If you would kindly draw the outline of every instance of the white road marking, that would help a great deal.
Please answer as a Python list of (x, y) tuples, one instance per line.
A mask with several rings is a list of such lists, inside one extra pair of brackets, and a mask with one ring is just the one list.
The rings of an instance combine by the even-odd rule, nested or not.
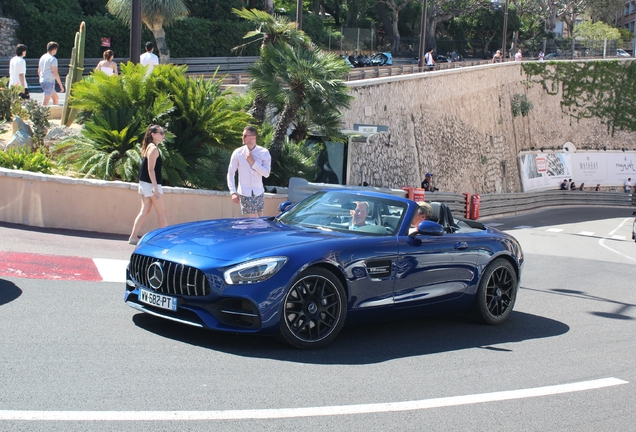
[(57, 421), (166, 421), (207, 420), (273, 419), (303, 417), (347, 415), (420, 410), (463, 405), (546, 396), (597, 389), (625, 384), (629, 382), (616, 378), (602, 379), (573, 383), (517, 390), (430, 399), (414, 401), (353, 405), (275, 409), (232, 410), (222, 411), (26, 411), (0, 410), (0, 420)]
[(556, 233), (561, 232), (565, 229), (557, 228), (551, 228), (546, 230), (548, 231), (546, 232), (554, 232)]
[(592, 232), (586, 231), (582, 231), (578, 233), (578, 235), (587, 236), (592, 236), (596, 233)]
[[(604, 244), (604, 243), (606, 239), (604, 238), (599, 240), (599, 245), (600, 245), (608, 250), (613, 252), (623, 257), (633, 261), (636, 261), (636, 259), (630, 256), (624, 254), (616, 250), (611, 248)], [(607, 235), (612, 236), (613, 236), (615, 232), (619, 230), (624, 224), (633, 219), (631, 218), (626, 218), (613, 230)]]
[(517, 229), (526, 229), (533, 228), (533, 226), (527, 226), (524, 225), (515, 227), (513, 228)]
[(626, 236), (614, 235), (613, 236), (612, 234), (611, 239), (620, 240), (625, 240), (626, 238)]
[(486, 223), (487, 226), (495, 227), (505, 225), (502, 223)]
[(93, 258), (93, 260), (99, 272), (102, 277), (103, 281), (108, 282), (126, 282), (126, 267), (129, 261), (124, 260)]

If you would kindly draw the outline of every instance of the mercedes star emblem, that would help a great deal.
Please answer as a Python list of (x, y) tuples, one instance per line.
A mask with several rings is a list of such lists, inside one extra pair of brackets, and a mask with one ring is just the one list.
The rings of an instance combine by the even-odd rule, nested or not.
[(148, 268), (147, 272), (148, 282), (150, 286), (154, 291), (160, 289), (163, 282), (164, 276), (164, 272), (162, 266), (160, 262), (153, 262)]

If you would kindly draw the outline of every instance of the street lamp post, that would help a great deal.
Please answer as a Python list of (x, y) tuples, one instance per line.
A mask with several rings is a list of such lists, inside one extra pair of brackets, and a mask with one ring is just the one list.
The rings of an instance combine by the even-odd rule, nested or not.
[(503, 55), (502, 61), (505, 61), (506, 54), (507, 36), (508, 16), (508, 12), (509, 0), (506, 0), (504, 14), (504, 22), (502, 50), (502, 57)]
[(130, 35), (130, 46), (129, 50), (130, 56), (130, 61), (137, 65), (140, 61), (141, 39), (141, 22), (142, 0), (132, 0), (131, 20)]
[(419, 57), (419, 62), (418, 66), (421, 72), (423, 70), (425, 63), (425, 58), (424, 60), (425, 54), (426, 33), (427, 13), (427, 6), (428, 0), (423, 0), (423, 9), (421, 19), (421, 32), (420, 36)]
[(301, 0), (297, 0), (297, 9), (296, 18), (297, 28), (298, 30), (302, 30), (302, 15), (303, 1)]

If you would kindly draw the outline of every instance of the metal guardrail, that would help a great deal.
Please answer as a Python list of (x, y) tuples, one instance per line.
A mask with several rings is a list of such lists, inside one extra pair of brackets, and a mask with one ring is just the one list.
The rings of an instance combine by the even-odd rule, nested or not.
[[(255, 56), (246, 57), (212, 57), (190, 58), (171, 58), (171, 64), (188, 66), (188, 75), (200, 76), (211, 78), (218, 67), (218, 76), (223, 77), (222, 85), (248, 85), (249, 77), (245, 71), (259, 58)], [(351, 69), (347, 75), (346, 80), (351, 81), (418, 73), (428, 70), (428, 66), (422, 69), (416, 64), (397, 64), (390, 66), (357, 68)], [(26, 58), (27, 71), (26, 78), (30, 88), (37, 91), (39, 87), (38, 68), (39, 58)], [(451, 69), (490, 63), (490, 60), (472, 60), (467, 61), (448, 63), (438, 63), (436, 70)], [(85, 58), (83, 75), (89, 75), (102, 58)], [(63, 81), (68, 73), (70, 59), (58, 58), (58, 70)], [(1, 58), (0, 63), (0, 76), (9, 76), (9, 58)], [(129, 58), (114, 58), (118, 64), (129, 61)]]
[[(636, 194), (629, 194), (622, 192), (566, 191), (554, 190), (540, 191), (521, 193), (497, 193), (480, 195), (480, 205), (479, 218), (491, 216), (497, 216), (557, 206), (600, 206), (623, 207), (636, 207)], [(396, 189), (355, 186), (348, 186), (318, 183), (311, 183), (304, 179), (298, 178), (291, 178), (289, 185), (288, 198), (291, 202), (295, 203), (320, 190), (328, 188), (343, 188), (381, 192), (406, 197), (407, 191), (400, 189)], [(441, 202), (446, 204), (455, 216), (464, 217), (466, 213), (466, 198), (464, 194), (445, 192), (425, 192), (425, 202)]]
[(618, 192), (572, 191), (548, 190), (523, 193), (485, 194), (480, 196), (481, 200), (480, 207), (480, 217), (492, 216), (557, 206), (608, 206), (629, 207), (636, 206), (636, 195)]

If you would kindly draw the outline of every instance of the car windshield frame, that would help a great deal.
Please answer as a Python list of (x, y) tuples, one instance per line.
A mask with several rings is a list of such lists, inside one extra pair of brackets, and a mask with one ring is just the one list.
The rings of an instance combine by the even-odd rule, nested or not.
[[(278, 221), (290, 226), (297, 226), (328, 231), (344, 232), (367, 236), (393, 236), (398, 235), (409, 206), (407, 202), (380, 196), (353, 193), (349, 191), (332, 191), (328, 190), (318, 192), (306, 198), (278, 217)], [(351, 211), (355, 209), (358, 202), (367, 202), (369, 210), (364, 226), (357, 227), (353, 225)]]

